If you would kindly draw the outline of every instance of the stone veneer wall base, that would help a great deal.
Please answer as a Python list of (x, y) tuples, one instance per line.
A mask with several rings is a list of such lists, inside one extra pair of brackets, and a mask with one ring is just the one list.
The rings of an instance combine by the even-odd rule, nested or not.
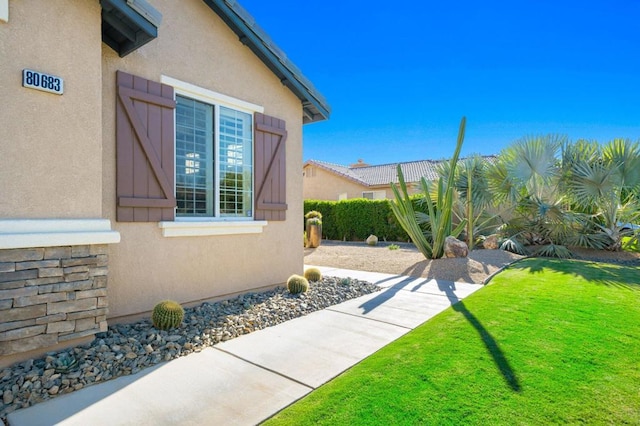
[(106, 244), (93, 245), (61, 246), (49, 247), (8, 249), (0, 250), (0, 364), (6, 358), (22, 353), (68, 344), (83, 338), (93, 338), (94, 334), (107, 330), (108, 301), (107, 296), (108, 248)]

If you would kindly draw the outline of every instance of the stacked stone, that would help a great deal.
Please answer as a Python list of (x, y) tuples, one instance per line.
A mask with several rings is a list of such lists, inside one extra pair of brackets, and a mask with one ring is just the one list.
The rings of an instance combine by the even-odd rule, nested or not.
[(106, 317), (108, 308), (107, 297), (108, 249), (106, 245), (83, 245), (54, 247), (0, 250), (0, 356), (4, 356), (47, 347), (94, 334), (107, 329)]

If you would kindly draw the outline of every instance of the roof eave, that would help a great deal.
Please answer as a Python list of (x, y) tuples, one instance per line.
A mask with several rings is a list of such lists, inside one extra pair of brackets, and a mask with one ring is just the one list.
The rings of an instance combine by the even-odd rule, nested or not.
[(315, 89), (309, 80), (304, 77), (294, 64), (289, 61), (255, 23), (250, 15), (234, 0), (203, 0), (237, 35), (241, 42), (250, 48), (267, 67), (279, 78), (281, 82), (295, 94), (302, 102), (304, 124), (325, 120), (330, 117), (330, 107), (319, 92)]

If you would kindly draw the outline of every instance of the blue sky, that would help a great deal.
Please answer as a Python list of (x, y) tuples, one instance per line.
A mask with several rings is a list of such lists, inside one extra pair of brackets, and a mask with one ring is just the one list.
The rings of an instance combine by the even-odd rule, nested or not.
[(331, 120), (307, 125), (304, 129), (304, 160), (313, 159), (343, 164), (354, 163), (359, 157), (371, 164), (449, 157), (453, 153), (460, 117), (467, 116), (467, 129), (463, 154), (495, 154), (519, 137), (560, 133), (573, 140), (584, 138), (605, 142), (615, 137), (640, 140), (640, 0), (580, 1), (444, 1), (366, 2), (353, 0), (312, 2), (291, 1), (240, 0), (241, 4), (327, 99), (332, 108)]

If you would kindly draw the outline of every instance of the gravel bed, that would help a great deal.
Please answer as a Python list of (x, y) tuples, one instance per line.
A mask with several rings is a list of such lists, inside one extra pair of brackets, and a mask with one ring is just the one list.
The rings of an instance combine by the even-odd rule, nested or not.
[(248, 293), (229, 300), (205, 304), (185, 310), (184, 320), (180, 328), (167, 331), (160, 331), (154, 328), (148, 319), (133, 323), (110, 326), (107, 332), (97, 334), (95, 340), (90, 344), (56, 353), (48, 353), (45, 357), (20, 363), (0, 371), (0, 419), (6, 422), (6, 415), (20, 408), (25, 408), (42, 401), (121, 376), (137, 373), (143, 369), (202, 349), (253, 331), (266, 328), (348, 300), (380, 290), (376, 285), (361, 280), (324, 277), (322, 281), (311, 284), (308, 292), (293, 296), (283, 286), (264, 293)]

